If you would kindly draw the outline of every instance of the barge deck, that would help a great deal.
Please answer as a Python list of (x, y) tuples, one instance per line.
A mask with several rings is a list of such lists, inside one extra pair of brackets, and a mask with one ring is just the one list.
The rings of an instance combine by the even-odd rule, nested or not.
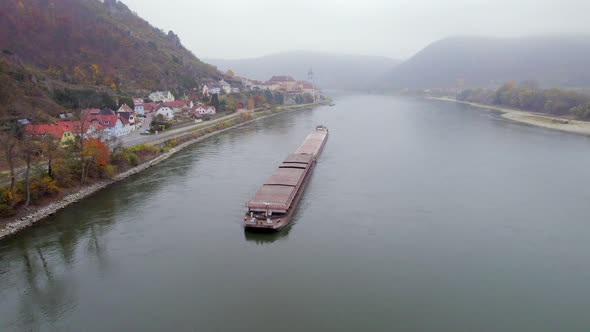
[(279, 231), (289, 224), (295, 209), (308, 182), (317, 160), (323, 149), (328, 136), (328, 129), (323, 126), (318, 126), (310, 133), (294, 153), (289, 155), (263, 185), (250, 201), (246, 203), (248, 211), (244, 217), (244, 227), (248, 230), (266, 230)]

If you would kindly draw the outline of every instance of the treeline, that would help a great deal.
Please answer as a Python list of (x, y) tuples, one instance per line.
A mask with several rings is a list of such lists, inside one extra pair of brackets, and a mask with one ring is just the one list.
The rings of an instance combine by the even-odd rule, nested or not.
[(470, 89), (462, 91), (457, 95), (456, 99), (462, 101), (505, 106), (536, 112), (541, 112), (556, 115), (571, 115), (581, 119), (590, 119), (590, 96), (582, 94), (569, 90), (555, 88), (549, 89), (540, 89), (536, 83), (531, 81), (524, 81), (517, 85), (515, 82), (511, 81), (504, 84), (496, 90), (484, 89)]
[(39, 205), (58, 198), (67, 193), (76, 191), (83, 187), (104, 179), (109, 179), (125, 171), (155, 158), (180, 143), (251, 120), (252, 116), (249, 112), (245, 112), (236, 117), (220, 122), (186, 135), (181, 138), (169, 141), (162, 147), (143, 144), (131, 147), (116, 146), (111, 150), (99, 139), (77, 137), (76, 140), (64, 144), (49, 137), (33, 139), (25, 134), (24, 129), (18, 122), (5, 123), (0, 128), (0, 150), (2, 162), (8, 170), (7, 176), (0, 176), (0, 218), (13, 216), (21, 209), (26, 209), (33, 205)]
[(40, 204), (65, 192), (71, 191), (104, 178), (109, 178), (122, 171), (154, 157), (160, 153), (160, 148), (142, 145), (131, 148), (117, 148), (112, 151), (99, 139), (78, 137), (74, 140), (65, 143), (47, 136), (40, 138), (34, 138), (24, 132), (24, 127), (17, 122), (10, 122), (2, 125), (0, 132), (0, 139), (2, 158), (2, 162), (8, 171), (0, 180), (0, 217), (7, 217), (15, 214), (19, 208), (27, 208), (32, 205)]

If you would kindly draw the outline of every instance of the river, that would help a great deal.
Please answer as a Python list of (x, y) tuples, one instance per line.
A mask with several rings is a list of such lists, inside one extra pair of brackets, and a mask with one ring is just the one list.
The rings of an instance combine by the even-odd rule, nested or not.
[[(376, 95), (344, 95), (336, 97), (337, 106), (285, 113), (219, 135), (188, 148), (167, 161), (56, 214), (48, 220), (0, 244), (0, 331), (439, 331), (587, 331), (590, 326), (590, 265), (587, 257), (590, 250), (590, 138), (515, 123), (485, 111), (446, 102)], [(244, 205), (287, 154), (294, 150), (317, 123), (330, 127), (330, 137), (296, 213), (294, 225), (276, 235), (245, 233), (241, 225)]]

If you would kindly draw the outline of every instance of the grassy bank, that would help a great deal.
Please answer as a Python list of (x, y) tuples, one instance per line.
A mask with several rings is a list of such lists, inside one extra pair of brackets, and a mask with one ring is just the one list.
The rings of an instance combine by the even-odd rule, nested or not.
[(455, 99), (440, 97), (442, 98), (429, 97), (429, 99), (438, 100), (463, 104), (483, 109), (498, 111), (502, 113), (502, 117), (511, 120), (536, 126), (557, 130), (584, 135), (590, 135), (590, 122), (583, 121), (560, 117), (546, 115), (538, 113), (493, 105), (489, 105), (463, 101), (459, 101)]

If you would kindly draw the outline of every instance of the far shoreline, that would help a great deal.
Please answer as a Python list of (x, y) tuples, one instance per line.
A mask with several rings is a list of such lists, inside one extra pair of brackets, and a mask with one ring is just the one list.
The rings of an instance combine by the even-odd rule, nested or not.
[[(427, 99), (451, 102), (468, 105), (474, 107), (482, 109), (497, 111), (502, 112), (501, 116), (509, 120), (545, 128), (581, 135), (590, 136), (590, 122), (558, 117), (545, 114), (508, 108), (500, 106), (482, 104), (457, 100), (452, 98), (444, 97), (426, 97)], [(567, 123), (562, 122), (567, 119)]]

